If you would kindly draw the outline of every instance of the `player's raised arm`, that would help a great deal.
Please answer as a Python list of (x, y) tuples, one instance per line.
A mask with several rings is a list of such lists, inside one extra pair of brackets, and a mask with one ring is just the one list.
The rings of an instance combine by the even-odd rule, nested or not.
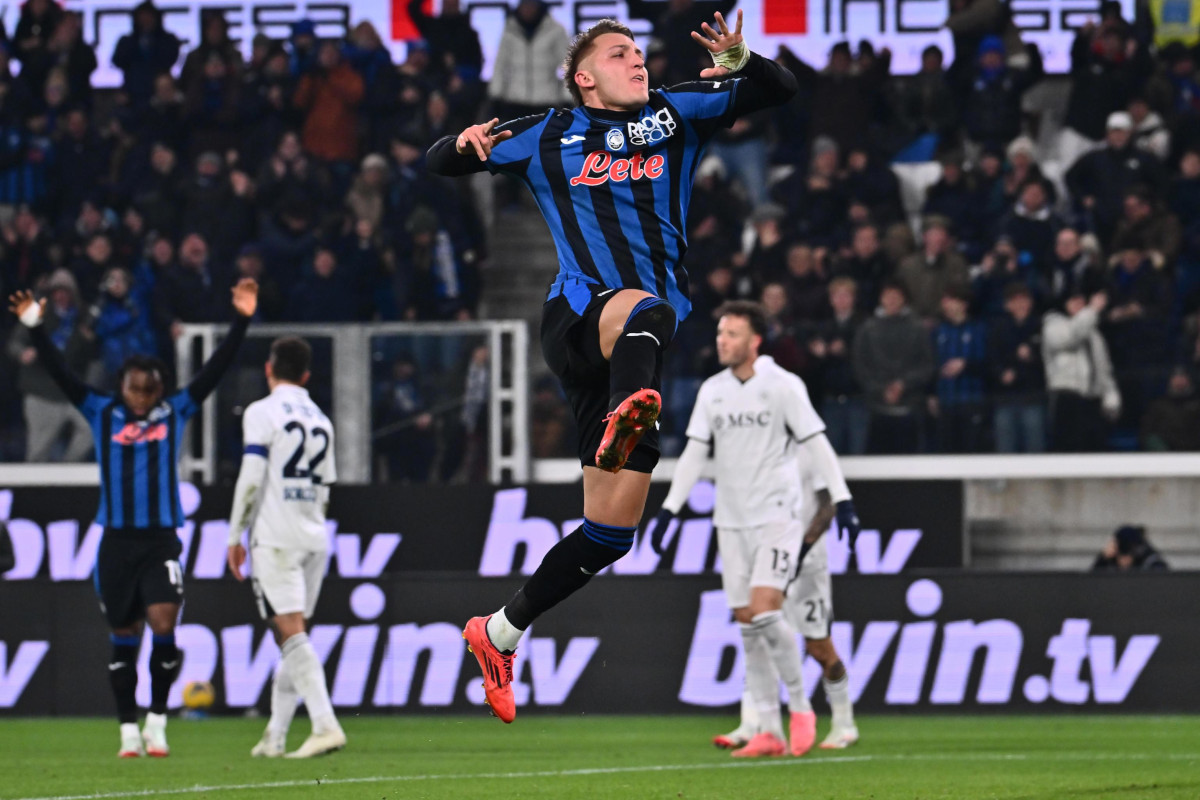
[(62, 354), (50, 339), (42, 324), (44, 316), (45, 299), (35, 300), (31, 291), (18, 291), (9, 297), (10, 309), (30, 331), (33, 344), (41, 363), (71, 403), (76, 406), (83, 404), (89, 394), (96, 394), (94, 390), (74, 375), (70, 373)]
[(194, 403), (199, 404), (215, 389), (221, 378), (231, 365), (244, 338), (251, 319), (257, 308), (257, 299), (258, 285), (252, 278), (242, 278), (232, 290), (232, 303), (236, 312), (235, 320), (223, 342), (205, 364), (199, 373), (187, 387), (187, 392)]
[(431, 146), (427, 154), (427, 165), (430, 171), (443, 176), (458, 176), (485, 171), (487, 161), (496, 145), (512, 137), (514, 133), (511, 129), (495, 131), (500, 119), (494, 118), (486, 122), (470, 126), (455, 137), (451, 136), (444, 137)]
[(693, 31), (692, 38), (712, 54), (714, 66), (701, 71), (700, 78), (710, 80), (730, 77), (740, 79), (736, 85), (732, 109), (732, 116), (740, 116), (760, 109), (785, 103), (798, 91), (798, 84), (794, 75), (782, 66), (749, 50), (742, 35), (743, 12), (738, 9), (734, 31), (730, 31), (723, 16), (719, 12), (714, 15), (715, 28), (706, 22), (701, 25), (703, 34)]

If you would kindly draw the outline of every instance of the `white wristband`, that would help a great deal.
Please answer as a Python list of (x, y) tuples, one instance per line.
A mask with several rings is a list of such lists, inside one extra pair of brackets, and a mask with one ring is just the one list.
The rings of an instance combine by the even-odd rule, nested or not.
[(20, 322), (31, 329), (41, 324), (42, 320), (42, 311), (39, 303), (34, 300), (19, 316)]

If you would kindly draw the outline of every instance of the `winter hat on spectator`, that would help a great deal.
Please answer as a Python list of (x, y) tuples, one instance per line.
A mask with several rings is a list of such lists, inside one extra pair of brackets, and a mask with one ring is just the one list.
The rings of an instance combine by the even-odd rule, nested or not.
[(365, 171), (371, 169), (375, 169), (386, 170), (388, 167), (388, 163), (385, 157), (377, 153), (371, 153), (365, 157), (361, 163), (361, 170)]
[(426, 206), (418, 206), (411, 213), (406, 223), (406, 229), (411, 234), (433, 233), (437, 231), (439, 222), (437, 215), (434, 211)]
[(292, 37), (307, 36), (315, 36), (316, 31), (315, 22), (307, 17), (294, 23), (292, 27)]
[(1106, 126), (1106, 130), (1132, 130), (1133, 127), (1132, 118), (1126, 111), (1115, 111), (1110, 113), (1107, 119)]
[(237, 253), (237, 258), (262, 258), (262, 247), (256, 243), (251, 242), (245, 244), (240, 247)]
[(980, 56), (990, 53), (994, 53), (1005, 54), (1005, 47), (1002, 39), (998, 36), (993, 34), (984, 37), (980, 42), (977, 53)]
[(764, 203), (755, 208), (750, 218), (751, 223), (755, 224), (770, 221), (778, 221), (786, 218), (786, 210), (780, 205), (773, 203)]
[(812, 147), (812, 157), (816, 158), (828, 152), (832, 152), (837, 153), (839, 149), (836, 141), (831, 137), (822, 135), (817, 137), (814, 141)]
[(1129, 554), (1145, 542), (1145, 529), (1143, 526), (1125, 525), (1117, 529), (1115, 536), (1118, 552), (1125, 554)]
[(73, 295), (78, 296), (78, 285), (76, 280), (71, 272), (64, 268), (58, 268), (50, 274), (42, 288), (43, 292), (47, 294), (59, 289), (63, 289), (72, 293)]
[(952, 232), (952, 222), (947, 216), (938, 214), (933, 214), (925, 217), (922, 222), (922, 230), (925, 231), (939, 227), (948, 233)]
[(1032, 139), (1028, 136), (1022, 135), (1014, 139), (1009, 145), (1007, 149), (1007, 156), (1009, 160), (1012, 160), (1018, 155), (1023, 153), (1033, 159), (1036, 152), (1036, 147)]

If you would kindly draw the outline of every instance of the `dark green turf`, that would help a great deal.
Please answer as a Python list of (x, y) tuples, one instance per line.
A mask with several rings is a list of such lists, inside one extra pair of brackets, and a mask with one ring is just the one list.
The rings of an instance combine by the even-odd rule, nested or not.
[[(173, 753), (169, 759), (117, 760), (116, 723), (92, 719), (0, 720), (0, 799), (89, 795), (201, 798), (467, 798), (487, 800), (518, 798), (658, 798), (758, 800), (762, 798), (1035, 798), (1077, 800), (1200, 799), (1200, 717), (892, 717), (860, 719), (861, 744), (847, 751), (751, 762), (736, 760), (708, 745), (711, 735), (734, 727), (732, 717), (522, 717), (509, 727), (487, 717), (417, 718), (399, 716), (343, 719), (350, 742), (346, 751), (311, 761), (253, 760), (247, 755), (263, 728), (263, 721), (238, 719), (173, 720), (168, 730)], [(307, 730), (307, 720), (298, 719), (289, 744), (297, 747)], [(273, 781), (297, 784), (268, 787)]]

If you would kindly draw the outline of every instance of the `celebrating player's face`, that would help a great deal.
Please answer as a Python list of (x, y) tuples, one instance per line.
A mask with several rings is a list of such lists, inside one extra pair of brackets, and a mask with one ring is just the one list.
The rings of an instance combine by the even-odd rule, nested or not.
[[(581, 63), (575, 79), (584, 94), (585, 104), (611, 110), (637, 110), (649, 102), (648, 77), (645, 67), (644, 56), (633, 40), (619, 33), (606, 33), (596, 38), (588, 55)], [(588, 89), (594, 89), (594, 93), (589, 95)]]
[(156, 372), (151, 372), (135, 369), (129, 369), (125, 374), (121, 386), (122, 398), (127, 408), (137, 417), (144, 417), (163, 398), (163, 382)]
[(747, 318), (733, 315), (726, 315), (719, 318), (716, 343), (719, 363), (726, 367), (737, 367), (757, 357), (757, 351), (761, 338), (754, 333)]

